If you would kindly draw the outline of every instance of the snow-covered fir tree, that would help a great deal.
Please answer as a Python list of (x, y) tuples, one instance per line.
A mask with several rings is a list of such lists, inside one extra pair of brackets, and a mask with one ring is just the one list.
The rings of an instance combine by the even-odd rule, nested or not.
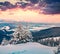
[(25, 28), (21, 25), (19, 26), (18, 26), (13, 34), (13, 37), (10, 41), (11, 44), (17, 44), (21, 43), (30, 42), (32, 41), (32, 35), (30, 31), (26, 28)]

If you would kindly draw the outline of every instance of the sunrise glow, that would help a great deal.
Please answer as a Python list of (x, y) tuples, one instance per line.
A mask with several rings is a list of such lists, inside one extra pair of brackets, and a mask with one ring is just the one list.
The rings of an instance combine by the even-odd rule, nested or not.
[[(25, 10), (18, 8), (13, 8), (15, 9), (11, 9), (4, 11), (0, 11), (0, 19), (2, 20), (11, 21), (21, 21), (34, 22), (41, 22), (54, 23), (60, 23), (60, 14), (54, 15), (46, 15), (41, 13), (41, 15), (38, 11), (30, 10)], [(9, 20), (7, 20), (7, 19), (8, 19)]]

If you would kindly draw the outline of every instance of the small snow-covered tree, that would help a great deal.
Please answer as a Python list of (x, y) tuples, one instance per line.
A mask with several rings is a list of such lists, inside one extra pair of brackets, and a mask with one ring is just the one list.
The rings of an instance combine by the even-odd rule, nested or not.
[(9, 41), (4, 38), (3, 39), (3, 40), (1, 44), (1, 45), (5, 45), (9, 44)]
[(20, 26), (16, 28), (15, 32), (13, 33), (13, 37), (11, 41), (12, 44), (17, 44), (21, 43), (28, 42), (32, 41), (32, 35), (30, 31), (26, 28), (24, 28), (21, 24)]

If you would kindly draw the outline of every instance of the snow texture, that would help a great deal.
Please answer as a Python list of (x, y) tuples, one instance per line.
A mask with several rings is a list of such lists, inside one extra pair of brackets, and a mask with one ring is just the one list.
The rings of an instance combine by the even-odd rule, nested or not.
[(0, 54), (54, 54), (54, 53), (51, 47), (44, 46), (38, 43), (34, 43), (31, 42), (27, 43), (26, 43), (14, 45), (10, 45), (0, 46)]

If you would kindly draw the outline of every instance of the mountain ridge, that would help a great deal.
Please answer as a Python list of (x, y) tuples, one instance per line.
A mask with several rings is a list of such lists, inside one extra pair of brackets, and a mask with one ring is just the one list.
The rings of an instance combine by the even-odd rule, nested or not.
[(37, 39), (42, 39), (52, 37), (59, 37), (60, 35), (60, 27), (54, 27), (50, 28), (38, 31), (32, 32), (32, 37), (33, 35), (34, 39), (39, 40)]

